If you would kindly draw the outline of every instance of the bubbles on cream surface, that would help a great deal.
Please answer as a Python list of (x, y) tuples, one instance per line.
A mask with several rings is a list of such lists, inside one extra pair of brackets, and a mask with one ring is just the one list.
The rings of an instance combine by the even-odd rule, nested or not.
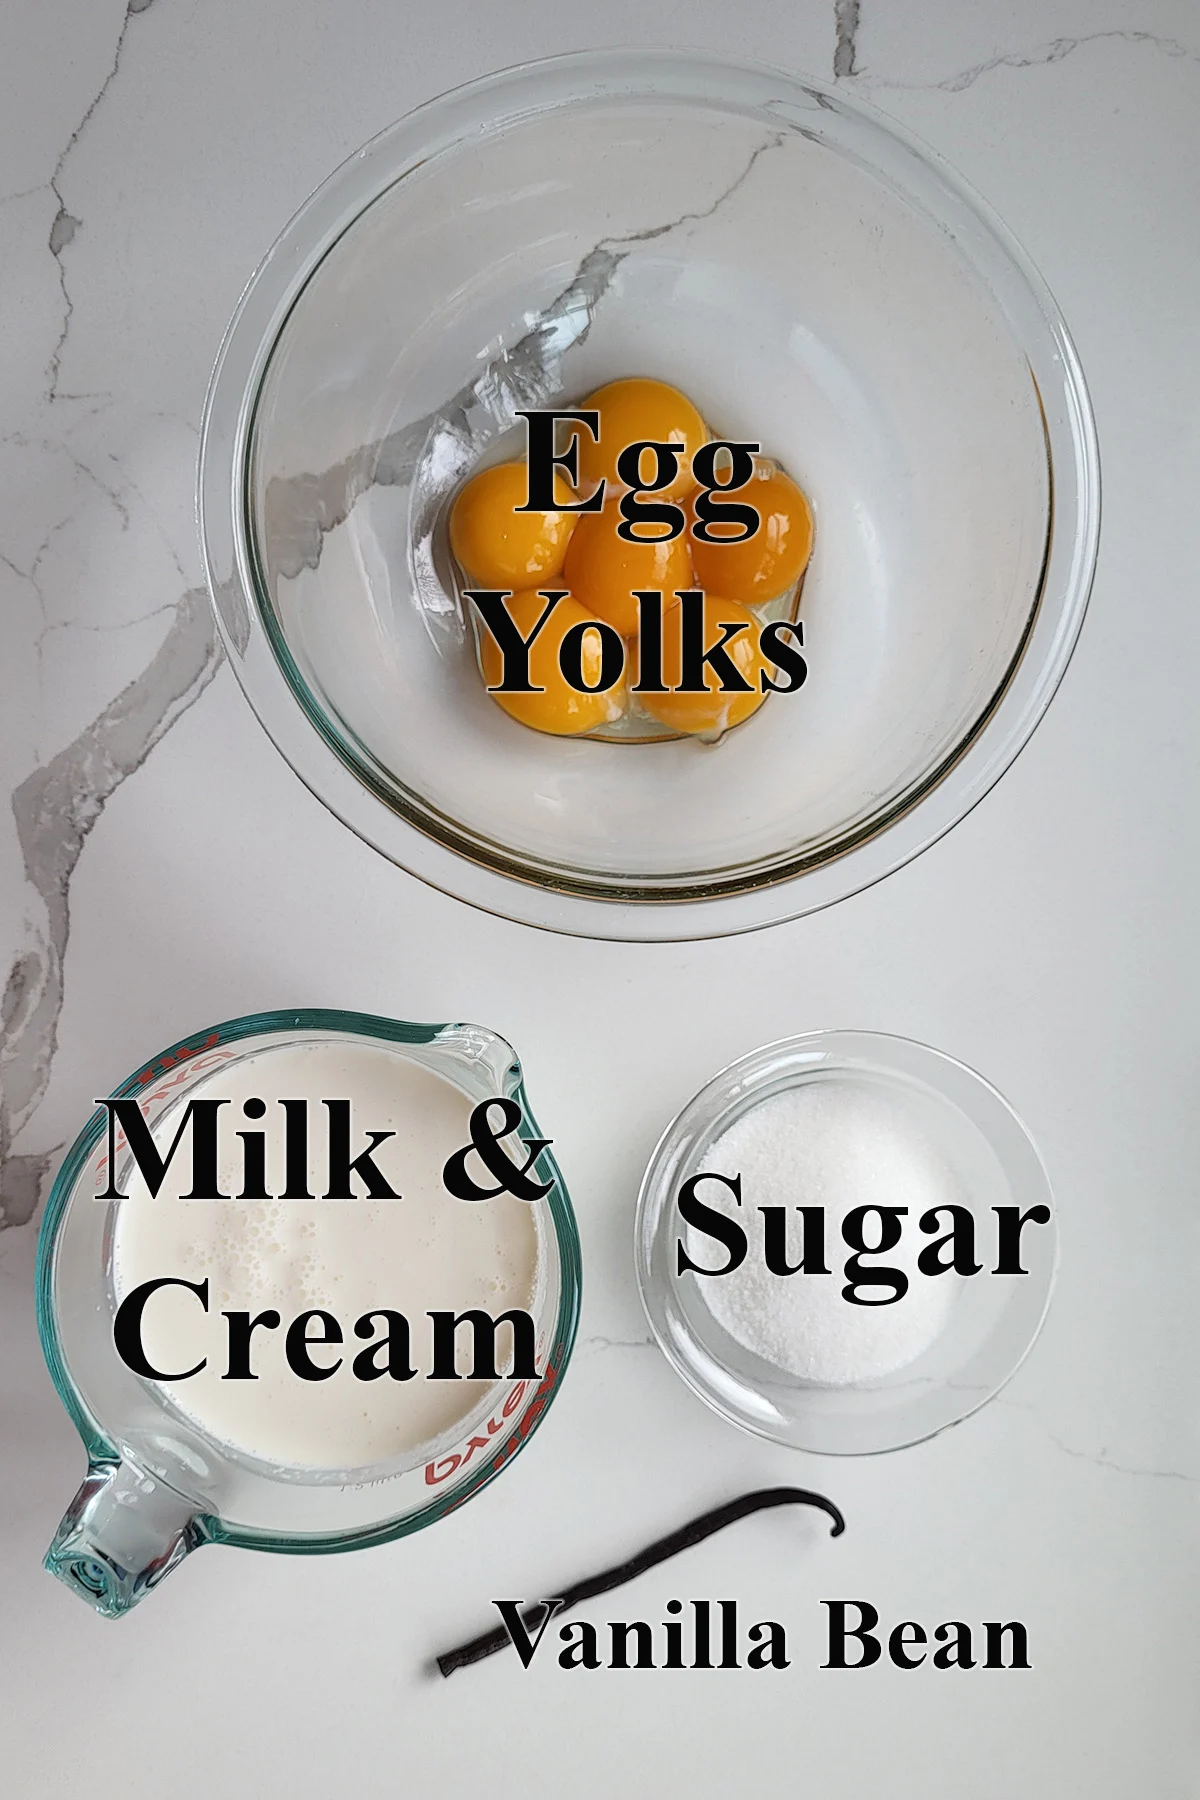
[[(167, 1276), (210, 1284), (207, 1314), (195, 1294), (178, 1287), (162, 1288), (145, 1305), (141, 1338), (153, 1366), (177, 1374), (207, 1358), (207, 1367), (188, 1379), (160, 1384), (172, 1405), (209, 1436), (259, 1460), (294, 1468), (359, 1469), (400, 1457), (420, 1461), (422, 1449), (469, 1415), (503, 1379), (426, 1380), (432, 1361), (430, 1311), (535, 1311), (539, 1268), (538, 1229), (534, 1207), (508, 1194), (474, 1204), (455, 1199), (441, 1184), (445, 1159), (470, 1142), (471, 1101), (446, 1080), (399, 1051), (368, 1044), (324, 1041), (260, 1050), (196, 1084), (184, 1099), (222, 1098), (218, 1186), (233, 1195), (242, 1186), (242, 1130), (266, 1133), (266, 1191), (285, 1190), (283, 1099), (308, 1101), (308, 1190), (320, 1196), (328, 1184), (324, 1098), (350, 1099), (353, 1155), (369, 1143), (368, 1132), (395, 1132), (374, 1158), (401, 1198), (196, 1200), (181, 1198), (191, 1185), (191, 1158), (179, 1153), (154, 1199), (136, 1170), (124, 1185), (129, 1197), (117, 1203), (111, 1278), (118, 1303), (140, 1284)], [(413, 1379), (399, 1381), (386, 1372), (366, 1380), (354, 1376), (353, 1359), (385, 1333), (385, 1321), (375, 1319), (368, 1340), (354, 1335), (355, 1320), (386, 1308), (409, 1319)], [(342, 1364), (327, 1380), (305, 1380), (284, 1357), (287, 1326), (301, 1313), (319, 1307), (339, 1320), (344, 1342), (322, 1344), (320, 1324), (312, 1327), (311, 1361), (319, 1368)], [(224, 1311), (279, 1312), (281, 1325), (252, 1331), (251, 1364), (256, 1379), (225, 1379), (229, 1343)], [(164, 1156), (182, 1117), (181, 1108), (159, 1122), (154, 1140)], [(496, 1369), (508, 1369), (513, 1335), (507, 1323), (496, 1330)], [(471, 1369), (472, 1333), (464, 1327), (456, 1336), (456, 1367)], [(265, 1116), (243, 1116), (243, 1101), (265, 1100)]]

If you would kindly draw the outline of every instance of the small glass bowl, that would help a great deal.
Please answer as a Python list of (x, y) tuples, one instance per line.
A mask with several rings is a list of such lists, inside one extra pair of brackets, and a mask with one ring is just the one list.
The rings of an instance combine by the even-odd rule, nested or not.
[[(230, 663), (266, 730), (303, 780), (345, 823), (407, 870), (474, 905), (535, 925), (597, 937), (669, 941), (752, 929), (832, 903), (895, 870), (959, 821), (1010, 765), (1054, 696), (1083, 620), (1099, 538), (1099, 474), (1094, 422), (1077, 356), (1054, 301), (1009, 232), (931, 151), (858, 101), (769, 69), (665, 51), (598, 51), (506, 71), (432, 101), (373, 140), (330, 177), (289, 224), (249, 284), (220, 352), (203, 418), (198, 504), (206, 571)], [(811, 498), (817, 537), (801, 608), (808, 680), (712, 747), (695, 741), (615, 744), (546, 737), (511, 720), (482, 691), (438, 520), (455, 485), (512, 431), (520, 409), (558, 404), (615, 377), (651, 374), (683, 388), (718, 435), (763, 442)]]
[[(1028, 1355), (1047, 1313), (1057, 1267), (1057, 1231), (1049, 1179), (1028, 1132), (1003, 1097), (973, 1070), (933, 1048), (896, 1036), (857, 1031), (816, 1032), (769, 1044), (730, 1064), (701, 1089), (668, 1127), (651, 1157), (640, 1191), (635, 1231), (636, 1270), (643, 1303), (658, 1346), (687, 1384), (719, 1414), (753, 1433), (799, 1449), (830, 1454), (868, 1454), (902, 1448), (934, 1435), (973, 1413), (999, 1392)], [(989, 1233), (979, 1233), (980, 1274), (957, 1281), (945, 1326), (926, 1352), (889, 1376), (851, 1385), (822, 1387), (788, 1375), (736, 1342), (716, 1320), (694, 1275), (675, 1273), (676, 1195), (719, 1137), (743, 1114), (771, 1096), (810, 1082), (847, 1081), (881, 1092), (905, 1108), (947, 1165), (979, 1223), (990, 1219), (993, 1205), (1050, 1206), (1051, 1222), (1022, 1234), (1023, 1277), (989, 1274)]]

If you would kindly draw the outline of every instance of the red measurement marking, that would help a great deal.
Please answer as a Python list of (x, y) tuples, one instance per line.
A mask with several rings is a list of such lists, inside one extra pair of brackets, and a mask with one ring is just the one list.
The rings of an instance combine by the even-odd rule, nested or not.
[[(139, 1103), (144, 1109), (165, 1098), (176, 1088), (193, 1080), (198, 1073), (234, 1058), (237, 1053), (231, 1049), (214, 1049), (218, 1042), (218, 1033), (214, 1032), (200, 1044), (183, 1046), (174, 1055), (160, 1058), (139, 1072), (134, 1079), (140, 1084), (148, 1084), (162, 1078), (153, 1092), (139, 1096)], [(107, 1149), (96, 1164), (97, 1175), (103, 1173), (108, 1165)], [(118, 1151), (127, 1147), (124, 1133), (118, 1130), (116, 1142)], [(187, 1067), (176, 1066), (186, 1061)]]
[[(436, 1486), (448, 1479), (467, 1464), (477, 1449), (487, 1450), (490, 1438), (503, 1428), (504, 1421), (516, 1411), (531, 1384), (522, 1380), (510, 1391), (498, 1416), (487, 1421), (486, 1436), (473, 1435), (462, 1450), (453, 1452), (426, 1465), (425, 1480), (427, 1485)], [(493, 1472), (523, 1442), (547, 1403), (558, 1374), (553, 1365), (547, 1365), (545, 1374), (511, 1435), (499, 1449), (492, 1465)]]

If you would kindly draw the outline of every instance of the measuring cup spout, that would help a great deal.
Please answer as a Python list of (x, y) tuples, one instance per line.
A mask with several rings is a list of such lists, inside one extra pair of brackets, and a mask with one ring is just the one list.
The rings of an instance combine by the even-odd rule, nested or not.
[(194, 1549), (208, 1539), (194, 1504), (128, 1460), (91, 1464), (86, 1478), (67, 1511), (44, 1560), (44, 1566), (103, 1616), (115, 1619), (130, 1610)]

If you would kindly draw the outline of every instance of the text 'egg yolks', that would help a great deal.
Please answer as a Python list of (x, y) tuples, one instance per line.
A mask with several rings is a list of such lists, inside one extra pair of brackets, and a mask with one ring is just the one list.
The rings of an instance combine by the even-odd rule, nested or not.
[[(750, 685), (747, 692), (721, 691), (718, 675), (709, 664), (704, 667), (705, 692), (689, 693), (639, 694), (642, 705), (661, 723), (680, 733), (715, 737), (750, 717), (762, 704), (766, 696), (759, 677), (769, 666), (759, 647), (760, 622), (737, 601), (705, 593), (703, 600), (703, 646), (706, 651), (721, 640), (723, 626), (743, 627), (726, 645), (726, 651), (739, 675)], [(662, 681), (667, 688), (675, 688), (682, 679), (682, 648), (683, 606), (677, 603), (666, 612), (663, 620)]]
[[(750, 505), (759, 515), (760, 525), (754, 535), (741, 541), (706, 542), (689, 535), (692, 562), (698, 586), (747, 605), (761, 604), (785, 592), (798, 580), (808, 564), (813, 542), (813, 518), (805, 496), (787, 474), (770, 464), (758, 463), (750, 482), (728, 494), (729, 500)], [(693, 506), (689, 506), (689, 534), (695, 521)], [(716, 523), (712, 529), (720, 534), (725, 528)]]
[(563, 578), (574, 599), (592, 616), (612, 625), (626, 638), (635, 636), (639, 617), (635, 592), (642, 589), (660, 590), (669, 606), (676, 591), (694, 585), (686, 535), (667, 541), (628, 541), (617, 535), (621, 519), (618, 502), (608, 502), (600, 512), (581, 515), (567, 553)]
[[(521, 511), (528, 493), (528, 471), (524, 461), (503, 463), (481, 471), (465, 484), (453, 504), (450, 521), (450, 542), (455, 557), (476, 585), (489, 588), (522, 589), (533, 583), (550, 580), (561, 572), (578, 515), (564, 511)], [(558, 477), (554, 493), (566, 504), (577, 498), (567, 482)]]
[[(630, 378), (602, 386), (579, 403), (578, 410), (599, 412), (600, 441), (595, 443), (584, 428), (578, 428), (580, 490), (585, 496), (593, 492), (599, 479), (618, 484), (616, 463), (623, 449), (639, 441), (675, 443), (682, 447), (675, 479), (656, 492), (658, 498), (676, 498), (689, 492), (696, 484), (690, 468), (692, 455), (708, 440), (709, 432), (699, 412), (686, 396), (666, 383), (644, 378)], [(650, 475), (652, 458), (648, 452), (643, 457), (643, 474)]]
[[(568, 596), (559, 600), (534, 641), (529, 654), (529, 674), (532, 685), (545, 691), (525, 694), (492, 692), (490, 698), (519, 723), (555, 735), (577, 735), (617, 721), (625, 708), (625, 681), (605, 693), (580, 693), (564, 677), (558, 659), (563, 639), (573, 626), (586, 625), (592, 616)], [(515, 592), (504, 604), (523, 639), (528, 639), (551, 602), (535, 591)], [(481, 634), (481, 665), (489, 690), (503, 679), (503, 658), (490, 632), (484, 627)], [(581, 659), (583, 681), (590, 685), (601, 677), (601, 643), (597, 630), (584, 632)]]

